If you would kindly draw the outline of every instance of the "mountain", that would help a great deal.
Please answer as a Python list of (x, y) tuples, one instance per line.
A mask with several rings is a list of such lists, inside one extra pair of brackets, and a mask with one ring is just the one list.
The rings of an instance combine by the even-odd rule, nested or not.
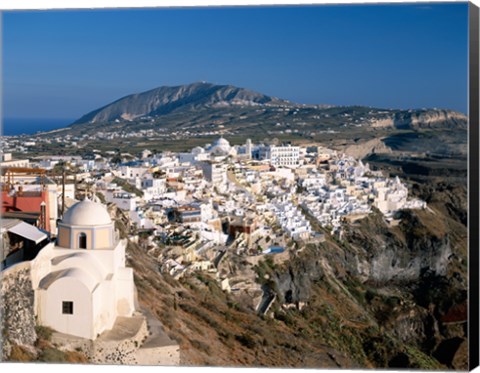
[[(118, 131), (127, 126), (135, 125), (136, 129), (155, 128), (159, 125), (166, 130), (175, 131), (182, 127), (183, 132), (192, 129), (211, 131), (211, 125), (221, 125), (233, 130), (237, 129), (243, 132), (250, 130), (257, 131), (260, 124), (267, 130), (282, 130), (286, 127), (299, 125), (309, 131), (361, 127), (365, 130), (406, 130), (459, 129), (466, 130), (468, 121), (466, 115), (451, 110), (439, 109), (384, 109), (360, 106), (305, 105), (270, 96), (250, 90), (229, 85), (219, 85), (203, 82), (171, 87), (163, 86), (145, 92), (129, 95), (86, 114), (72, 124), (85, 131), (94, 130)], [(112, 127), (113, 122), (121, 124)]]
[(164, 86), (140, 93), (126, 96), (105, 106), (91, 112), (78, 119), (74, 124), (107, 122), (117, 120), (132, 120), (144, 116), (156, 116), (168, 114), (177, 111), (195, 109), (199, 107), (227, 107), (232, 105), (255, 106), (293, 106), (291, 102), (266, 95), (246, 89), (228, 85), (219, 85), (203, 82), (199, 82), (191, 84), (171, 87)]
[[(66, 128), (56, 131), (56, 136), (67, 135), (99, 142), (102, 149), (117, 148), (116, 143), (103, 140), (121, 137), (125, 146), (136, 148), (140, 137), (148, 139), (148, 146), (152, 148), (187, 151), (196, 146), (202, 146), (211, 142), (214, 137), (223, 136), (238, 145), (249, 138), (256, 142), (271, 141), (306, 143), (320, 143), (328, 147), (363, 157), (372, 154), (382, 154), (394, 151), (400, 154), (465, 155), (467, 151), (467, 138), (468, 118), (463, 114), (452, 110), (431, 108), (389, 109), (361, 106), (333, 106), (296, 103), (230, 85), (218, 85), (202, 82), (171, 87), (161, 87), (141, 93), (126, 96), (85, 115)], [(48, 132), (40, 136), (52, 136)]]

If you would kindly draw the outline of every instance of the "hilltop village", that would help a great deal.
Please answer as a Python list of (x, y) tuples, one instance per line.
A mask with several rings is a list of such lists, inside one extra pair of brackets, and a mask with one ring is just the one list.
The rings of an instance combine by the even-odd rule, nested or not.
[[(128, 216), (136, 238), (147, 237), (145, 247), (149, 248), (163, 269), (175, 276), (194, 270), (215, 271), (215, 260), (227, 249), (249, 256), (255, 256), (279, 253), (305, 243), (323, 240), (324, 231), (342, 238), (342, 222), (359, 220), (377, 208), (391, 224), (395, 224), (395, 213), (400, 209), (426, 208), (425, 202), (408, 197), (408, 187), (398, 179), (386, 178), (381, 172), (370, 170), (369, 165), (353, 158), (321, 146), (301, 147), (288, 144), (280, 145), (253, 144), (249, 139), (244, 145), (231, 146), (227, 139), (221, 137), (212, 144), (183, 153), (166, 152), (154, 154), (146, 149), (135, 158), (126, 154), (122, 156), (130, 161), (113, 163), (112, 159), (95, 152), (88, 157), (61, 156), (43, 157), (35, 161), (13, 160), (8, 153), (2, 154), (2, 168), (15, 167), (37, 168), (46, 173), (52, 169), (76, 170), (68, 173), (67, 182), (62, 186), (61, 178), (50, 180), (43, 187), (50, 195), (48, 206), (44, 207), (45, 220), (43, 228), (55, 237), (57, 233), (56, 221), (78, 196), (80, 185), (84, 186), (83, 194), (100, 202), (114, 204)], [(40, 176), (35, 181), (19, 178), (10, 183), (7, 198), (41, 189)], [(16, 218), (11, 210), (3, 211), (5, 218)], [(8, 251), (4, 249), (4, 263), (8, 264)]]
[[(145, 336), (146, 319), (135, 304), (131, 269), (125, 267), (125, 240), (121, 240), (107, 212), (107, 206), (115, 207), (128, 222), (127, 239), (141, 246), (158, 265), (159, 271), (179, 279), (187, 274), (200, 271), (216, 279), (222, 290), (232, 293), (245, 292), (252, 294), (251, 308), (266, 315), (276, 295), (263, 292), (254, 271), (236, 272), (228, 269), (233, 256), (240, 257), (252, 266), (268, 256), (281, 263), (310, 243), (324, 242), (326, 233), (342, 241), (344, 225), (362, 218), (376, 211), (392, 226), (398, 223), (396, 213), (403, 209), (426, 209), (426, 202), (408, 197), (408, 188), (399, 178), (391, 179), (354, 158), (320, 146), (301, 147), (290, 144), (255, 144), (249, 139), (243, 145), (231, 146), (227, 139), (221, 137), (211, 144), (179, 153), (170, 152), (156, 153), (146, 150), (137, 155), (102, 154), (98, 150), (87, 156), (47, 156), (31, 159), (13, 159), (10, 153), (2, 153), (2, 240), (1, 255), (2, 271), (8, 274), (30, 261), (31, 281), (35, 295), (35, 312), (38, 321), (72, 337), (55, 337), (59, 340), (90, 352), (92, 361), (116, 362), (96, 353), (99, 345), (108, 352), (109, 329), (132, 327), (132, 334), (128, 346), (140, 335)], [(172, 340), (149, 349), (133, 348), (121, 362), (148, 362), (153, 350), (160, 357), (151, 363), (177, 364), (180, 360), (178, 348)], [(58, 320), (75, 315), (76, 304), (84, 304), (81, 298), (90, 299), (93, 324), (76, 329)], [(76, 281), (85, 285), (85, 294), (74, 301), (61, 298), (69, 286), (75, 286)], [(104, 288), (113, 295), (110, 305), (94, 292)], [(77, 339), (98, 340), (93, 347)], [(115, 264), (104, 255), (111, 249)], [(58, 318), (50, 319), (55, 312), (60, 312)], [(118, 310), (112, 314), (108, 307)]]

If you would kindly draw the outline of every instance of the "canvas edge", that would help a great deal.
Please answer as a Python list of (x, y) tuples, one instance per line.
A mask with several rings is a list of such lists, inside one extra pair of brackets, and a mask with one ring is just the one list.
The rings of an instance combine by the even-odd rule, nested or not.
[(469, 125), (469, 175), (468, 182), (469, 204), (468, 220), (469, 236), (469, 315), (468, 323), (469, 357), (469, 369), (472, 370), (479, 366), (479, 298), (480, 294), (479, 287), (479, 7), (471, 2), (469, 4), (469, 103), (468, 107)]

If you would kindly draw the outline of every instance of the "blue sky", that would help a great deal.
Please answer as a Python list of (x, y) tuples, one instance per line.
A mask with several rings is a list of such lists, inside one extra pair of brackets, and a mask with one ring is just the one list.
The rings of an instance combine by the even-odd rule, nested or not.
[(322, 103), (340, 105), (364, 105), (388, 108), (410, 108), (429, 107), (448, 108), (467, 113), (468, 3), (424, 4), (340, 5), (277, 7), (160, 9), (64, 11), (9, 11), (3, 13), (3, 108), (5, 117), (30, 118), (75, 118), (126, 95), (165, 85), (178, 85), (202, 80), (222, 84), (231, 84), (302, 103)]

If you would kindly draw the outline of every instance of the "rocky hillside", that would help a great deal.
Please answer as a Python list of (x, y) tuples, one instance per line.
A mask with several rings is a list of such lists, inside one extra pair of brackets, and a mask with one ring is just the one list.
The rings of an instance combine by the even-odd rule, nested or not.
[(199, 273), (177, 281), (166, 274), (161, 274), (155, 261), (140, 245), (130, 243), (128, 247), (129, 263), (134, 269), (135, 279), (141, 305), (156, 315), (163, 324), (168, 334), (180, 344), (181, 354), (181, 365), (203, 366), (284, 367), (354, 367), (358, 364), (345, 354), (318, 341), (301, 335), (283, 322), (267, 317), (261, 317), (240, 302), (238, 298), (222, 291), (216, 280), (210, 276)]
[[(277, 295), (276, 300), (266, 316), (260, 316), (248, 305), (253, 302), (248, 293), (229, 294), (222, 291), (214, 277), (204, 274), (190, 275), (178, 281), (160, 272), (144, 249), (134, 244), (130, 245), (131, 264), (134, 268), (141, 303), (153, 311), (163, 323), (171, 337), (177, 340), (181, 347), (182, 365), (297, 367), (363, 367), (433, 369), (465, 369), (465, 316), (460, 313), (466, 302), (465, 279), (455, 268), (460, 258), (445, 259), (453, 247), (447, 236), (424, 235), (423, 230), (428, 231), (421, 219), (415, 228), (410, 225), (392, 231), (377, 217), (373, 217), (351, 232), (352, 244), (343, 244), (330, 237), (325, 244), (307, 246), (287, 263), (276, 263), (269, 258), (250, 268), (241, 258), (229, 257), (232, 276), (238, 271), (252, 270), (257, 272), (263, 289)], [(457, 272), (458, 281), (450, 282), (451, 271)], [(380, 227), (374, 232), (368, 233), (373, 223)], [(445, 349), (449, 355), (442, 354)]]
[(249, 90), (228, 85), (216, 85), (202, 82), (186, 85), (170, 87), (164, 86), (140, 93), (127, 96), (89, 113), (79, 119), (74, 123), (89, 123), (108, 122), (116, 120), (133, 120), (139, 117), (164, 115), (179, 110), (192, 110), (199, 107), (226, 107), (233, 105), (257, 106), (264, 105), (291, 105), (290, 102), (272, 97)]
[(239, 278), (250, 272), (264, 294), (275, 295), (275, 300), (266, 315), (259, 315), (255, 308), (258, 298), (257, 292), (245, 290), (229, 293), (222, 291), (214, 275), (198, 273), (176, 280), (160, 272), (154, 257), (142, 243), (129, 245), (129, 263), (134, 267), (140, 302), (158, 316), (171, 336), (179, 342), (183, 365), (298, 367), (351, 367), (467, 370), (467, 338), (466, 333), (467, 279), (466, 226), (461, 212), (466, 208), (466, 190), (453, 179), (444, 178), (444, 183), (425, 181), (411, 185), (414, 194), (427, 200), (431, 210), (419, 211), (405, 211), (398, 215), (399, 224), (388, 225), (379, 212), (362, 220), (346, 224), (342, 241), (328, 234), (324, 243), (292, 246), (287, 261), (279, 260), (277, 256), (266, 256), (256, 263), (230, 251), (219, 265), (219, 273), (228, 273), (230, 278)]

